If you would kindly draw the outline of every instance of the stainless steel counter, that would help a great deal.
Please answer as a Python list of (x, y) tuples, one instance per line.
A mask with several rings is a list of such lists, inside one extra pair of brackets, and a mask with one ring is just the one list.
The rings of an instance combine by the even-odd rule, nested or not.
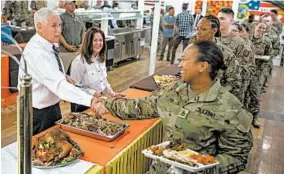
[(141, 30), (130, 28), (120, 28), (118, 29), (111, 29), (108, 34), (115, 37), (114, 60), (114, 64), (115, 64), (120, 61), (124, 60), (128, 58), (137, 58), (139, 59), (142, 53), (142, 46), (144, 49), (145, 37), (145, 32), (150, 28), (146, 28)]

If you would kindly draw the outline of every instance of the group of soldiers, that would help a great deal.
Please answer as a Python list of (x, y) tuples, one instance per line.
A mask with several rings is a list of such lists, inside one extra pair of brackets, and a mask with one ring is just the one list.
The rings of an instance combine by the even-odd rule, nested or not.
[(3, 10), (3, 14), (6, 16), (7, 20), (11, 21), (15, 21), (17, 26), (21, 26), (24, 25), (33, 27), (34, 25), (34, 21), (33, 17), (35, 12), (39, 9), (43, 7), (46, 7), (47, 5), (46, 1), (31, 1), (30, 6), (31, 10), (29, 10), (29, 2), (27, 1), (5, 1)]
[[(272, 70), (272, 59), (279, 54), (279, 35), (282, 31), (279, 21), (275, 20), (272, 14), (261, 15), (260, 20), (249, 24), (245, 23), (234, 23), (234, 13), (232, 9), (228, 8), (224, 8), (219, 11), (218, 16), (208, 15), (199, 20), (195, 29), (196, 33), (196, 37), (190, 46), (184, 50), (182, 61), (179, 66), (183, 70), (182, 79), (185, 83), (180, 81), (161, 89), (154, 91), (151, 96), (137, 99), (116, 99), (104, 101), (104, 104), (108, 111), (114, 115), (123, 119), (145, 119), (159, 116), (162, 120), (168, 140), (180, 143), (185, 143), (187, 147), (202, 153), (208, 153), (216, 157), (220, 164), (220, 173), (237, 173), (245, 169), (249, 153), (253, 145), (253, 141), (250, 129), (252, 125), (258, 129), (260, 125), (257, 119), (260, 98), (266, 86), (267, 80)], [(197, 84), (201, 86), (207, 83), (206, 79), (202, 75), (206, 66), (198, 65), (199, 61), (191, 61), (196, 55), (192, 48), (199, 44), (208, 44), (213, 41), (222, 53), (222, 56), (215, 54), (209, 50), (214, 50), (213, 45), (199, 47), (199, 58), (202, 57), (202, 62), (207, 62), (211, 70), (210, 75), (215, 80), (214, 84), (207, 92), (197, 93), (193, 92)], [(180, 173), (188, 173), (185, 171), (171, 167), (167, 164), (155, 161), (150, 168), (149, 174)], [(188, 76), (196, 78), (185, 81)], [(214, 72), (215, 66), (219, 66), (217, 72)], [(205, 171), (202, 173), (213, 173), (213, 171)], [(230, 92), (223, 96), (225, 91)]]
[[(252, 124), (254, 127), (259, 128), (260, 126), (257, 116), (259, 112), (261, 96), (261, 94), (265, 92), (268, 85), (268, 79), (271, 74), (273, 65), (272, 60), (280, 54), (280, 35), (282, 32), (282, 25), (281, 21), (277, 19), (277, 11), (272, 9), (270, 13), (261, 14), (259, 21), (243, 22), (234, 22), (234, 11), (230, 8), (224, 8), (219, 11), (218, 16), (207, 15), (200, 19), (194, 30), (197, 36), (191, 39), (189, 43), (195, 42), (197, 40), (214, 40), (218, 46), (222, 49), (227, 70), (219, 73), (218, 77), (221, 81), (221, 84), (226, 87), (231, 93), (235, 95), (244, 106), (254, 117)], [(207, 20), (211, 24), (206, 24)]]
[[(280, 50), (280, 35), (282, 32), (282, 25), (281, 21), (277, 19), (277, 10), (270, 10), (272, 12), (264, 14), (260, 16), (259, 20), (251, 23), (234, 23), (233, 25), (238, 26), (233, 28), (240, 28), (238, 32), (237, 37), (242, 38), (244, 46), (249, 46), (252, 51), (252, 57), (243, 55), (248, 58), (246, 63), (244, 58), (240, 64), (244, 67), (240, 67), (244, 70), (250, 70), (245, 73), (241, 73), (243, 85), (242, 86), (243, 90), (242, 91), (243, 100), (240, 100), (248, 111), (251, 112), (254, 117), (253, 126), (257, 128), (260, 126), (257, 116), (259, 112), (260, 105), (261, 95), (266, 92), (266, 88), (268, 87), (268, 79), (272, 72), (273, 64), (273, 59), (279, 56)], [(231, 45), (235, 45), (235, 42), (227, 45), (228, 47), (232, 48)], [(246, 36), (242, 35), (242, 33), (246, 33)]]

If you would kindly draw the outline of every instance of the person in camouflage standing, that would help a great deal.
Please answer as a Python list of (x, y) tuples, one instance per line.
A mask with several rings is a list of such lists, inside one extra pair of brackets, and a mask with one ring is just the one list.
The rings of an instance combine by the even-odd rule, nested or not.
[(282, 33), (282, 29), (283, 27), (282, 22), (278, 19), (277, 18), (278, 13), (276, 9), (272, 9), (271, 11), (270, 9), (270, 13), (273, 20), (273, 26), (274, 26), (276, 30), (275, 30), (278, 36), (279, 35)]
[(32, 0), (31, 3), (30, 7), (31, 9), (36, 11), (43, 7), (46, 7), (47, 6), (47, 2), (44, 0), (39, 0), (41, 1), (36, 0)]
[(242, 29), (240, 33), (240, 38), (241, 36), (242, 40), (243, 38), (246, 43), (247, 44), (251, 47), (249, 48), (252, 48), (252, 44), (250, 40), (249, 39), (250, 28), (249, 27), (246, 23), (241, 23)]
[[(253, 49), (253, 45), (249, 38), (250, 31), (249, 26), (249, 25), (245, 23), (241, 23), (242, 29), (240, 33), (239, 34), (239, 35), (246, 43), (251, 49)], [(250, 91), (250, 87), (251, 88), (253, 87), (249, 86), (254, 84), (250, 84), (252, 83), (252, 80), (250, 80), (250, 83), (248, 87), (248, 89), (246, 93), (245, 94), (244, 104), (248, 111), (250, 111), (249, 107), (250, 99), (251, 97), (255, 97), (256, 95), (256, 90)], [(253, 86), (254, 88), (256, 87), (254, 86)]]
[(241, 86), (242, 91), (240, 99), (240, 100), (244, 105), (244, 101), (245, 93), (246, 93), (252, 76), (255, 72), (255, 61), (252, 52), (251, 48), (247, 45), (243, 39), (239, 37), (233, 37), (230, 33), (230, 27), (233, 22), (233, 19), (234, 13), (231, 8), (223, 8), (218, 12), (218, 17), (220, 21), (220, 25), (221, 37), (217, 38), (217, 40), (231, 49), (237, 58), (240, 64), (242, 71), (241, 70), (242, 82), (242, 88)]
[(47, 7), (47, 3), (46, 0), (39, 0), (41, 1), (34, 0), (36, 1), (32, 0), (30, 5), (31, 11), (32, 12), (27, 12), (29, 13), (25, 14), (25, 21), (28, 27), (29, 26), (34, 26), (34, 15), (36, 11), (43, 7)]
[[(159, 28), (158, 33), (157, 48), (157, 56), (160, 56), (161, 54), (162, 45), (163, 35), (163, 23), (164, 13), (164, 9), (161, 9), (160, 11), (160, 15)], [(154, 12), (155, 8), (153, 7), (152, 9), (152, 13), (150, 17), (151, 27), (152, 28), (151, 33), (151, 38), (152, 36), (153, 28), (154, 16)]]
[(215, 39), (215, 37), (220, 37), (221, 33), (220, 32), (220, 23), (217, 17), (216, 17), (212, 15), (210, 15), (203, 17), (197, 24), (196, 28), (197, 34), (196, 39), (197, 37), (197, 41), (200, 40), (210, 40), (214, 42), (218, 45), (222, 52), (224, 56), (224, 61), (226, 66), (226, 70), (225, 71), (221, 71), (219, 72), (217, 77), (220, 78), (221, 85), (225, 87), (240, 100), (242, 99), (242, 88), (241, 90), (242, 82), (240, 64), (236, 57), (232, 51), (232, 50), (225, 46), (220, 42)]
[(12, 21), (14, 18), (14, 2), (10, 1), (5, 1), (3, 10), (3, 14), (7, 17), (7, 20)]
[[(220, 69), (225, 68), (222, 51), (213, 41), (197, 41), (186, 48), (183, 53), (183, 61), (179, 66), (182, 70), (182, 80), (174, 83), (154, 93), (148, 97), (136, 99), (108, 99), (103, 101), (106, 109), (114, 115), (122, 119), (144, 119), (160, 117), (164, 125), (166, 132), (167, 139), (178, 144), (183, 143), (189, 148), (198, 152), (213, 155), (220, 162), (219, 169), (221, 173), (232, 173), (244, 170), (247, 162), (248, 155), (253, 145), (252, 136), (250, 129), (252, 119), (252, 115), (244, 109), (238, 99), (221, 86), (220, 82), (214, 80)], [(156, 162), (150, 167), (149, 174), (165, 174), (170, 167), (160, 162)]]
[(250, 36), (250, 39), (252, 43), (253, 50), (254, 56), (256, 60), (256, 72), (254, 76), (252, 77), (252, 81), (249, 87), (250, 98), (249, 107), (250, 112), (252, 113), (254, 117), (253, 122), (253, 126), (257, 128), (261, 127), (260, 126), (257, 116), (259, 112), (259, 106), (260, 108), (259, 99), (260, 101), (262, 87), (264, 86), (266, 74), (265, 71), (266, 66), (266, 62), (271, 58), (272, 46), (270, 39), (264, 35), (264, 31), (265, 32), (267, 27), (265, 23), (261, 22), (260, 22), (256, 25), (255, 29), (254, 34)]
[(26, 14), (28, 14), (29, 13), (28, 8), (28, 1), (5, 1), (3, 12), (7, 17), (7, 19), (12, 21), (13, 20), (15, 21), (17, 26), (21, 26), (24, 21), (25, 23)]
[(264, 22), (267, 26), (267, 28), (265, 34), (264, 34), (265, 36), (270, 38), (272, 45), (272, 57), (266, 64), (265, 72), (266, 74), (266, 79), (265, 86), (263, 90), (264, 91), (268, 84), (267, 85), (269, 75), (271, 75), (273, 66), (273, 60), (271, 60), (275, 58), (279, 55), (280, 51), (280, 40), (279, 36), (276, 31), (277, 30), (273, 25), (272, 17), (270, 15), (266, 14), (261, 17), (261, 22)]

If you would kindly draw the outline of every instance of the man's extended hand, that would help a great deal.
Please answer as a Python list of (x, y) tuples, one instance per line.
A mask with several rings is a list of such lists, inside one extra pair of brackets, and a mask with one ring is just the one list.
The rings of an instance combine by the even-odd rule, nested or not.
[(110, 98), (125, 98), (126, 96), (126, 95), (119, 93), (118, 93), (110, 92), (112, 93), (108, 92), (102, 92), (102, 95), (107, 97)]
[(94, 111), (100, 115), (105, 114), (103, 113), (107, 113), (109, 112), (106, 108), (103, 103), (104, 99), (102, 97), (96, 96), (98, 97), (94, 96), (92, 100), (92, 102), (91, 106), (94, 110)]

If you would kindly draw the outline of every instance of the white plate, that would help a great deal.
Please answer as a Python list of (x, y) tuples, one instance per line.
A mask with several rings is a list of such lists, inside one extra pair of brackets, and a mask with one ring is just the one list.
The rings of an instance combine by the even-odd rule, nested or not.
[[(161, 160), (160, 161), (171, 165), (182, 169), (187, 171), (194, 172), (202, 171), (203, 170), (217, 166), (219, 163), (218, 161), (215, 163), (207, 165), (204, 165), (199, 163), (199, 165), (194, 167), (168, 159), (162, 156), (157, 156), (153, 154), (151, 150), (147, 149), (144, 149), (142, 152), (146, 157), (157, 160)], [(171, 141), (167, 141), (157, 145), (158, 146), (165, 146), (169, 144), (170, 142)], [(188, 149), (186, 150), (190, 151), (194, 153), (198, 153), (192, 150)]]

